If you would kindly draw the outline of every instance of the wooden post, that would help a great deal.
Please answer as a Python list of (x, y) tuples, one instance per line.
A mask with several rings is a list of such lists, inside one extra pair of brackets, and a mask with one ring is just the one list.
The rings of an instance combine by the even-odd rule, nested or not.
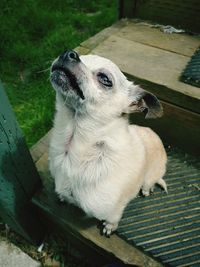
[(119, 19), (124, 18), (133, 18), (135, 14), (136, 4), (137, 6), (137, 0), (119, 0)]
[(31, 242), (37, 244), (41, 241), (44, 235), (44, 229), (30, 201), (35, 192), (41, 185), (41, 181), (33, 162), (27, 146), (26, 145), (25, 140), (19, 127), (2, 85), (0, 82), (0, 216), (3, 220), (6, 223), (15, 231)]

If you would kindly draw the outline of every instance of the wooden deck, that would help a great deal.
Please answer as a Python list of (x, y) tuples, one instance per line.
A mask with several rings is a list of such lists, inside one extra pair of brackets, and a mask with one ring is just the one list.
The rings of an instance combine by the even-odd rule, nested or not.
[[(145, 89), (155, 94), (162, 102), (164, 109), (164, 115), (161, 119), (144, 121), (143, 117), (135, 115), (131, 120), (138, 124), (151, 127), (162, 137), (164, 142), (181, 147), (186, 151), (193, 154), (200, 155), (200, 89), (191, 85), (186, 84), (180, 81), (179, 78), (187, 63), (193, 54), (200, 45), (200, 36), (193, 36), (185, 34), (168, 34), (161, 31), (161, 30), (143, 22), (138, 22), (134, 20), (122, 20), (82, 43), (76, 50), (81, 54), (96, 54), (110, 59), (117, 64), (127, 77)], [(188, 142), (188, 136), (192, 136), (190, 142)]]
[[(122, 20), (115, 24), (111, 27), (104, 30), (95, 36), (83, 42), (77, 50), (84, 54), (90, 53), (99, 55), (110, 59), (116, 63), (124, 73), (134, 80), (143, 85), (150, 85), (149, 88), (155, 86), (155, 89), (151, 88), (151, 91), (157, 93), (161, 99), (169, 100), (170, 103), (176, 104), (182, 107), (190, 108), (193, 111), (200, 113), (199, 103), (195, 100), (200, 100), (200, 92), (199, 88), (180, 82), (179, 77), (181, 73), (184, 69), (191, 56), (200, 45), (200, 36), (192, 36), (185, 34), (171, 34), (163, 33), (160, 29), (151, 27), (151, 26), (143, 22), (138, 23), (133, 20)], [(173, 99), (171, 99), (172, 94), (178, 96)], [(191, 101), (191, 107), (189, 102)]]
[[(150, 125), (159, 133), (164, 140), (171, 144), (177, 144), (181, 147), (185, 147), (189, 151), (192, 147), (192, 152), (199, 154), (200, 148), (200, 142), (199, 138), (200, 134), (200, 89), (183, 83), (179, 81), (179, 77), (189, 59), (200, 44), (200, 38), (183, 34), (168, 34), (161, 32), (158, 28), (153, 28), (148, 25), (134, 21), (123, 20), (104, 30), (81, 44), (76, 50), (81, 54), (86, 54), (90, 53), (104, 56), (114, 61), (128, 77), (145, 88), (154, 93), (161, 99), (164, 105), (165, 117), (159, 119), (154, 122), (145, 122), (145, 125)], [(120, 261), (137, 266), (163, 266), (157, 259), (153, 258), (146, 254), (136, 247), (131, 245), (115, 234), (109, 239), (99, 235), (95, 220), (89, 220), (85, 218), (81, 211), (66, 204), (60, 204), (55, 195), (53, 181), (49, 173), (48, 166), (48, 145), (50, 132), (31, 149), (33, 159), (42, 178), (44, 186), (41, 191), (34, 196), (33, 202), (45, 218), (47, 217), (49, 223), (64, 233), (66, 237), (72, 240), (95, 260), (95, 266), (101, 266), (101, 264), (111, 262), (117, 259)], [(140, 123), (143, 119), (135, 117), (133, 120)], [(194, 136), (188, 143), (188, 135)]]

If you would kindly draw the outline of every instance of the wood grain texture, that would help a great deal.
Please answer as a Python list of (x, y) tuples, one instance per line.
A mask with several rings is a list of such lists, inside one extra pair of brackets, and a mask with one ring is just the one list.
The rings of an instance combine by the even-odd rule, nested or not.
[(188, 57), (145, 45), (119, 37), (115, 35), (112, 35), (94, 49), (93, 48), (92, 53), (109, 58), (119, 66), (122, 71), (129, 74), (144, 80), (147, 80), (153, 83), (164, 86), (168, 87), (170, 89), (200, 100), (200, 92), (198, 88), (183, 83), (179, 81), (179, 77), (183, 69), (186, 65), (189, 59)]
[(108, 37), (117, 32), (127, 24), (129, 22), (125, 19), (122, 20), (115, 23), (111, 26), (104, 29), (100, 32), (93, 36), (88, 39), (80, 44), (80, 48), (78, 49), (85, 48), (83, 49), (88, 49), (88, 52), (86, 53), (91, 53), (91, 50), (98, 46), (99, 44), (108, 38)]
[(170, 90), (167, 86), (157, 84), (144, 79), (141, 79), (137, 77), (124, 72), (128, 79), (132, 81), (136, 84), (137, 84), (144, 89), (156, 95), (159, 99), (185, 109), (200, 114), (200, 103), (199, 99), (193, 97), (174, 90)]
[(183, 151), (188, 152), (192, 154), (200, 156), (200, 115), (196, 113), (180, 108), (174, 105), (170, 104), (166, 102), (162, 102), (164, 113), (163, 117), (158, 119), (150, 120), (145, 120), (143, 114), (133, 114), (130, 119), (131, 122), (139, 125), (149, 127), (156, 131), (163, 141), (168, 144), (174, 147), (180, 147)]
[(189, 31), (196, 32), (200, 33), (200, 16), (199, 18), (200, 9), (199, 0), (181, 1), (183, 0), (150, 0), (140, 1), (120, 0), (120, 18), (124, 17), (133, 18), (139, 18), (144, 20), (148, 20), (166, 25), (173, 25), (179, 28), (183, 28)]
[(176, 33), (171, 34), (165, 33), (158, 28), (155, 28), (155, 26), (144, 22), (137, 22), (131, 21), (125, 26), (116, 33), (116, 35), (122, 38), (133, 41), (150, 46), (165, 50), (190, 57), (192, 56), (200, 44), (200, 37), (196, 35), (192, 36), (184, 33), (180, 34)]
[(128, 20), (124, 19), (87, 40), (80, 45), (81, 49), (87, 49), (83, 52), (98, 54), (109, 58), (119, 65), (119, 66), (126, 75), (137, 82), (147, 85), (151, 90), (155, 90), (163, 100), (190, 110), (195, 112), (200, 113), (200, 107), (199, 103), (200, 95), (200, 90), (197, 88), (179, 81), (179, 78), (182, 72), (190, 58), (190, 56), (200, 44), (200, 38), (184, 34), (165, 34), (156, 29), (135, 20)]
[(32, 146), (30, 152), (34, 162), (37, 162), (43, 154), (47, 152), (50, 138), (51, 138), (51, 130), (45, 134), (39, 141), (38, 139), (38, 142)]
[(199, 0), (181, 1), (183, 0), (147, 0), (143, 1), (139, 1), (136, 9), (135, 10), (135, 17), (146, 20), (148, 20), (166, 25), (171, 25), (188, 30), (194, 32), (200, 32), (200, 9)]

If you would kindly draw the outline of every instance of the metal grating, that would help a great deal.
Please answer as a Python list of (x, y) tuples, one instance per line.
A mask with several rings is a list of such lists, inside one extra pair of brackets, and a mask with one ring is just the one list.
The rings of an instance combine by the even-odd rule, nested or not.
[(200, 87), (200, 48), (198, 48), (196, 52), (194, 54), (191, 59), (188, 63), (180, 78), (180, 80), (184, 82), (195, 86)]
[(139, 247), (144, 251), (150, 254), (168, 266), (191, 267), (200, 266), (200, 164), (197, 159), (184, 154), (179, 151), (168, 149), (168, 170), (165, 176), (165, 181), (167, 182), (169, 194), (167, 194), (157, 187), (152, 195), (145, 198), (140, 196), (132, 201), (126, 208), (118, 229), (118, 235), (133, 245)]

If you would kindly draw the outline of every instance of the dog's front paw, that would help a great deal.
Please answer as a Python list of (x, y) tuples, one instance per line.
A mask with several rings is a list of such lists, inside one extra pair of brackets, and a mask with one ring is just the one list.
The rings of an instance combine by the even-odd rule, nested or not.
[(142, 195), (146, 197), (147, 196), (148, 196), (152, 193), (154, 192), (154, 186), (153, 186), (149, 189), (150, 188), (146, 189), (142, 188)]
[(110, 223), (106, 221), (101, 221), (101, 224), (99, 228), (100, 228), (100, 234), (103, 235), (104, 235), (109, 238), (112, 233), (117, 229), (118, 225), (118, 223)]
[(58, 201), (62, 203), (65, 201), (65, 198), (61, 195), (58, 194)]
[(147, 190), (142, 189), (142, 195), (146, 197), (150, 195), (150, 190), (147, 191)]

